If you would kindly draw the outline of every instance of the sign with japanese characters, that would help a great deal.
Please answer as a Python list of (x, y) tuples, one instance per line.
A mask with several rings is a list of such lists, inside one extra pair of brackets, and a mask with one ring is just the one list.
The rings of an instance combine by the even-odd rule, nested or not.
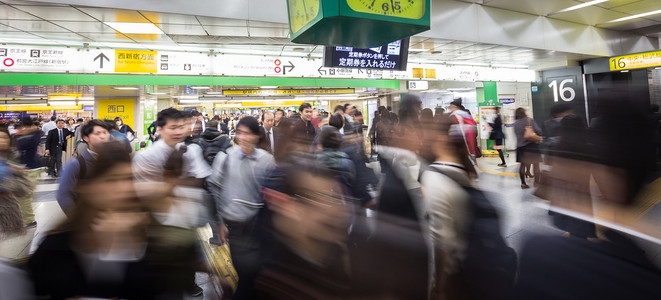
[(60, 47), (21, 46), (11, 45), (0, 45), (0, 69), (9, 72), (82, 72), (82, 66), (81, 58), (77, 49)]
[(651, 52), (648, 52), (615, 57), (610, 58), (609, 62), (611, 71), (627, 70), (631, 69), (644, 68), (656, 67), (661, 66), (661, 51), (655, 51)]
[(113, 120), (117, 117), (120, 117), (123, 121), (124, 124), (127, 124), (133, 128), (135, 128), (134, 123), (134, 99), (99, 99), (97, 104), (98, 114), (98, 118), (101, 119)]
[(115, 72), (124, 73), (122, 72), (133, 73), (157, 73), (157, 51), (133, 50), (125, 50), (115, 49)]
[(350, 88), (345, 88), (341, 89), (270, 89), (272, 90), (266, 89), (238, 90), (224, 90), (222, 95), (231, 96), (263, 96), (286, 95), (305, 95), (328, 94), (347, 94), (354, 93), (356, 89)]
[(338, 67), (353, 68), (370, 69), (393, 70), (406, 70), (406, 65), (408, 54), (408, 39), (395, 41), (384, 46), (364, 49), (349, 47), (334, 47), (330, 46), (325, 48), (325, 67)]

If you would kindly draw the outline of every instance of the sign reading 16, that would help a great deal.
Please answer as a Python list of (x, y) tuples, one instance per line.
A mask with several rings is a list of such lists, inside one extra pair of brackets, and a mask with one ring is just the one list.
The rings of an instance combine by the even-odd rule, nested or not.
[[(553, 80), (548, 86), (552, 88), (554, 97), (554, 102), (558, 102), (559, 97), (564, 101), (568, 102), (574, 100), (576, 95), (575, 91), (572, 87), (564, 86), (568, 83), (573, 83), (573, 79), (566, 79), (561, 81), (559, 87), (557, 80)], [(565, 96), (567, 92), (570, 96)]]

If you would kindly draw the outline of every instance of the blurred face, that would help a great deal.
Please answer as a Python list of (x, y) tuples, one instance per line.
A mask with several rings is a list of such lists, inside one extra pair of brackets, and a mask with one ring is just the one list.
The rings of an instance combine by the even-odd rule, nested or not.
[(351, 106), (347, 106), (345, 109), (345, 113), (349, 115), (353, 115), (354, 110), (353, 106), (349, 105)]
[(118, 127), (120, 127), (122, 124), (122, 120), (118, 120), (115, 122)]
[(259, 139), (258, 135), (252, 133), (248, 127), (242, 125), (237, 127), (236, 131), (236, 135), (235, 137), (237, 144), (241, 147), (245, 154), (249, 154), (246, 152), (253, 152), (249, 149), (253, 149), (257, 143)]
[(275, 114), (275, 121), (277, 122), (281, 121), (281, 120), (284, 115), (285, 114), (281, 111), (276, 111)]
[(263, 125), (266, 130), (270, 130), (273, 126), (275, 121), (274, 115), (271, 113), (266, 113), (264, 116), (264, 118)]
[(303, 119), (305, 121), (309, 121), (312, 117), (312, 109), (310, 108), (306, 108), (301, 111), (301, 119)]
[(312, 118), (318, 118), (319, 114), (318, 110), (316, 109), (314, 109), (312, 113)]
[(361, 115), (362, 116), (354, 117), (354, 122), (357, 124), (363, 124), (364, 120), (363, 121), (363, 116)]
[(58, 121), (56, 124), (56, 126), (58, 129), (62, 129), (64, 126), (64, 121)]
[(165, 143), (172, 147), (178, 143), (183, 141), (186, 135), (187, 130), (186, 126), (186, 122), (184, 119), (180, 119), (176, 120), (171, 119), (162, 127), (158, 127), (158, 131), (160, 138), (164, 140)]
[(109, 170), (102, 176), (91, 182), (85, 187), (84, 191), (94, 193), (94, 197), (87, 197), (92, 201), (92, 205), (102, 210), (111, 212), (114, 211), (120, 211), (135, 204), (136, 196), (133, 181), (133, 173), (130, 163), (120, 163)]
[(100, 126), (95, 126), (92, 132), (87, 136), (83, 137), (83, 140), (88, 143), (90, 150), (94, 151), (98, 151), (98, 147), (104, 143), (109, 141), (109, 132), (104, 128)]
[(10, 145), (10, 139), (9, 135), (5, 132), (0, 132), (0, 152), (9, 150)]

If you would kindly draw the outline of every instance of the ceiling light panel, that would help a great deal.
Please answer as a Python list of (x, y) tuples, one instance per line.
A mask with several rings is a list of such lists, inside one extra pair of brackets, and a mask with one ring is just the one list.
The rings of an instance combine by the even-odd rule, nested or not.
[(122, 33), (127, 34), (164, 34), (162, 30), (155, 25), (151, 23), (146, 23), (124, 22), (104, 22), (105, 24)]
[(35, 17), (27, 13), (9, 6), (7, 5), (0, 5), (0, 20), (12, 19), (17, 20), (17, 19), (26, 20), (31, 20), (35, 19)]
[(567, 12), (575, 10), (594, 5), (609, 1), (610, 0), (592, 0), (594, 1), (589, 1), (584, 3), (573, 6), (554, 12), (549, 14), (549, 16), (552, 15)]
[(639, 18), (642, 18), (656, 15), (661, 14), (661, 9), (657, 10), (647, 12), (620, 18), (596, 25), (615, 23), (631, 20)]
[(54, 21), (52, 22), (73, 32), (86, 33), (110, 33), (115, 34), (118, 32), (111, 27), (101, 22), (95, 21), (90, 22), (70, 21)]
[(207, 35), (207, 33), (202, 26), (193, 24), (167, 24), (159, 23), (158, 26), (164, 32), (167, 34), (195, 35)]

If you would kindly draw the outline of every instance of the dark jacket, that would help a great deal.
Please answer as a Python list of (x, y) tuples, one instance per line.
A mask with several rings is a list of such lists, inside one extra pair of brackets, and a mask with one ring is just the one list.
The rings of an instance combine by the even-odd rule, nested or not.
[(499, 139), (504, 139), (505, 137), (503, 130), (503, 124), (502, 119), (500, 115), (496, 115), (496, 117), (493, 122), (488, 124), (492, 127), (493, 140)]
[(273, 126), (271, 130), (272, 130), (273, 140), (273, 149), (271, 149), (270, 142), (266, 135), (266, 130), (264, 127), (260, 127), (260, 139), (258, 144), (258, 148), (263, 149), (272, 154), (274, 154), (275, 150), (277, 147), (279, 136), (279, 132), (277, 128), (278, 127)]
[(331, 149), (322, 149), (316, 155), (316, 160), (325, 168), (330, 171), (331, 175), (346, 187), (345, 193), (352, 194), (351, 189), (355, 176), (355, 167), (347, 154), (343, 152)]
[(16, 141), (21, 154), (20, 160), (21, 164), (25, 164), (28, 169), (38, 168), (42, 166), (39, 159), (36, 154), (37, 152), (42, 134), (42, 130), (38, 130), (32, 134), (24, 136), (17, 136)]
[[(67, 163), (63, 170), (56, 195), (56, 199), (63, 212), (68, 215), (75, 205), (74, 199), (76, 186), (80, 180), (81, 165), (78, 159), (73, 159)], [(87, 149), (80, 154), (84, 160), (86, 165), (84, 170), (85, 172), (83, 179), (89, 177), (91, 174), (96, 160), (89, 151), (89, 149)]]
[(37, 295), (46, 295), (53, 299), (60, 299), (75, 298), (81, 296), (105, 298), (136, 299), (182, 299), (181, 283), (177, 283), (175, 279), (180, 279), (177, 270), (163, 264), (157, 264), (150, 263), (156, 254), (148, 244), (145, 257), (138, 261), (123, 263), (124, 267), (116, 269), (119, 280), (94, 280), (85, 273), (80, 254), (72, 249), (72, 233), (60, 233), (47, 236), (28, 262)]
[(308, 139), (310, 143), (314, 140), (315, 136), (315, 129), (311, 122), (309, 121), (305, 121), (301, 119), (300, 119), (296, 122), (295, 127), (295, 133), (300, 137)]
[(46, 143), (46, 150), (54, 151), (55, 150), (59, 147), (62, 151), (66, 151), (66, 138), (69, 136), (73, 136), (73, 133), (68, 130), (69, 129), (63, 128), (62, 131), (62, 144), (59, 143), (59, 133), (57, 128), (56, 128), (49, 131), (47, 136)]
[(229, 136), (226, 134), (222, 134), (215, 128), (207, 127), (198, 141), (198, 144), (202, 149), (203, 156), (207, 162), (211, 165), (213, 164), (213, 161), (218, 152), (226, 152), (226, 150), (232, 146)]

